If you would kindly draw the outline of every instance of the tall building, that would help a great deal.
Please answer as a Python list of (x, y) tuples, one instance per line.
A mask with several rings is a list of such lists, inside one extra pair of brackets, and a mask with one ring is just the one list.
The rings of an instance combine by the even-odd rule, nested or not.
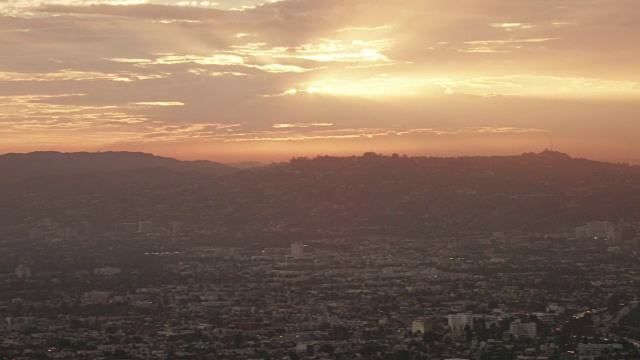
[(294, 258), (299, 258), (304, 256), (304, 245), (300, 242), (295, 242), (291, 244), (291, 256)]
[(139, 225), (135, 223), (116, 223), (115, 226), (115, 232), (122, 233), (131, 234), (135, 233), (138, 229)]
[(608, 221), (592, 221), (584, 225), (577, 227), (575, 230), (575, 236), (578, 238), (586, 238), (593, 237), (604, 238), (608, 238), (609, 240), (616, 241), (616, 226), (612, 223)]
[(82, 236), (85, 236), (90, 234), (91, 232), (91, 225), (89, 222), (83, 221), (78, 226), (78, 234)]
[(177, 236), (182, 226), (182, 223), (177, 221), (172, 221), (170, 224), (170, 235), (173, 236)]
[(533, 322), (527, 323), (522, 323), (519, 319), (512, 322), (511, 321), (509, 333), (517, 337), (522, 337), (535, 338), (537, 335), (537, 324)]
[(615, 240), (620, 243), (632, 243), (632, 240), (637, 237), (637, 232), (635, 228), (630, 224), (626, 222), (621, 218), (615, 226)]
[(436, 317), (428, 317), (424, 319), (424, 326), (425, 332), (434, 331), (439, 331), (441, 326), (440, 323)]
[(454, 336), (461, 336), (464, 332), (466, 327), (473, 328), (473, 314), (460, 313), (458, 314), (454, 314), (448, 315), (448, 325), (451, 331)]
[(153, 222), (151, 221), (140, 221), (138, 225), (138, 233), (144, 234), (153, 232)]
[(421, 332), (419, 333), (424, 334), (425, 330), (425, 324), (423, 320), (419, 319), (417, 320), (413, 320), (412, 323), (411, 328), (411, 332), (415, 334), (416, 333)]

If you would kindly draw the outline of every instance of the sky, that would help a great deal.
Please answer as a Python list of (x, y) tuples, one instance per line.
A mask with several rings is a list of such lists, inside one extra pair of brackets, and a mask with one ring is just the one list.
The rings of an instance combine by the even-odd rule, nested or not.
[(0, 0), (0, 153), (46, 150), (69, 151), (142, 151), (184, 159), (206, 159), (225, 162), (246, 161), (282, 161), (301, 156), (332, 155), (357, 155), (367, 152), (436, 156), (509, 155), (553, 149), (578, 157), (640, 164), (640, 0), (223, 0), (199, 1), (167, 0)]

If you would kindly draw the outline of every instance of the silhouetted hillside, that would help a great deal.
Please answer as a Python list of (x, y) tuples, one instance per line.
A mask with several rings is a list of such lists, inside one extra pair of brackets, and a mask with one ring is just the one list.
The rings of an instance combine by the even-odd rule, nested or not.
[(110, 223), (152, 219), (157, 222), (178, 221), (216, 234), (216, 238), (280, 238), (290, 236), (331, 236), (377, 234), (407, 236), (440, 236), (481, 231), (525, 230), (530, 231), (562, 231), (591, 220), (639, 219), (640, 212), (640, 167), (575, 159), (561, 153), (546, 151), (541, 153), (501, 157), (466, 157), (450, 158), (383, 156), (372, 153), (351, 157), (296, 158), (287, 163), (215, 177), (155, 169), (152, 176), (146, 171), (108, 172), (98, 176), (77, 175), (53, 176), (4, 188), (9, 194), (1, 219), (21, 225), (42, 217), (56, 217), (61, 221), (82, 221)]
[(249, 174), (240, 173), (232, 177), (227, 191), (234, 194), (235, 203), (226, 215), (233, 223), (251, 227), (314, 229), (321, 232), (346, 232), (424, 234), (514, 229), (531, 230), (551, 230), (575, 225), (588, 220), (640, 216), (640, 168), (571, 158), (564, 153), (548, 152), (507, 157), (470, 157), (448, 158), (381, 156), (371, 153), (358, 157), (320, 157), (313, 159), (294, 159), (287, 165)]
[(225, 165), (236, 168), (241, 169), (245, 169), (258, 168), (263, 167), (268, 165), (266, 164), (261, 162), (255, 161), (248, 161), (246, 162), (230, 163), (226, 163)]
[(23, 181), (41, 176), (53, 176), (129, 170), (153, 168), (162, 167), (172, 171), (189, 172), (198, 172), (217, 175), (232, 173), (234, 169), (223, 164), (209, 161), (181, 161), (171, 158), (162, 157), (140, 152), (101, 152), (97, 153), (79, 152), (72, 153), (50, 152), (33, 152), (26, 154), (10, 154), (0, 155), (0, 181)]

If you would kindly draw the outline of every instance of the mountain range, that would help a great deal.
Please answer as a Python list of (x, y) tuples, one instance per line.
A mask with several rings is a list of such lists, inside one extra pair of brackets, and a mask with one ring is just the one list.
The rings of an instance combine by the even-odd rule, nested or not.
[(0, 206), (0, 226), (27, 227), (39, 218), (52, 218), (64, 223), (86, 221), (112, 227), (114, 223), (152, 220), (157, 223), (179, 221), (221, 238), (250, 237), (381, 235), (416, 236), (439, 236), (480, 231), (524, 230), (529, 231), (563, 231), (592, 220), (640, 220), (640, 167), (578, 159), (559, 152), (545, 151), (514, 156), (444, 158), (430, 157), (386, 156), (373, 153), (347, 157), (320, 156), (315, 158), (295, 158), (288, 162), (243, 171), (213, 161), (188, 162), (141, 153), (55, 153), (9, 154), (0, 156), (0, 194), (6, 200)]
[(66, 153), (50, 151), (43, 151), (24, 154), (12, 153), (0, 155), (0, 181), (22, 181), (41, 176), (72, 174), (82, 174), (154, 168), (164, 168), (172, 171), (185, 172), (195, 172), (216, 175), (227, 174), (236, 171), (234, 167), (215, 162), (203, 160), (193, 161), (182, 161), (172, 158), (163, 157), (141, 152), (99, 152), (95, 153), (83, 152)]

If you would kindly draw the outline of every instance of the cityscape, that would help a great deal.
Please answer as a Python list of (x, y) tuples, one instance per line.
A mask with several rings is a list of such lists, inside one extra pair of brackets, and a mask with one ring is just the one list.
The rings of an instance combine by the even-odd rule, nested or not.
[[(637, 218), (595, 219), (576, 223), (568, 216), (560, 222), (538, 219), (539, 232), (496, 226), (496, 231), (486, 231), (486, 224), (457, 213), (472, 226), (460, 231), (458, 219), (444, 209), (426, 209), (449, 218), (447, 227), (405, 222), (399, 227), (382, 228), (369, 221), (355, 221), (350, 216), (373, 216), (384, 208), (365, 214), (359, 204), (351, 203), (353, 214), (337, 201), (332, 206), (339, 217), (350, 219), (330, 226), (323, 222), (289, 223), (294, 220), (275, 214), (280, 224), (253, 214), (255, 225), (237, 224), (234, 216), (208, 217), (208, 209), (180, 192), (171, 195), (192, 205), (174, 213), (165, 207), (161, 189), (191, 188), (201, 180), (192, 172), (175, 170), (170, 177), (153, 176), (153, 180), (136, 179), (150, 190), (130, 203), (122, 200), (115, 223), (100, 208), (100, 199), (121, 199), (132, 187), (116, 190), (109, 183), (78, 192), (71, 175), (83, 165), (62, 171), (60, 163), (51, 162), (45, 188), (36, 178), (17, 195), (28, 197), (51, 217), (35, 218), (32, 206), (25, 213), (15, 204), (11, 212), (25, 217), (2, 226), (0, 292), (1, 333), (0, 356), (19, 359), (610, 359), (640, 359), (640, 308), (638, 304), (640, 273), (640, 223)], [(321, 174), (331, 186), (360, 188), (368, 181), (379, 198), (387, 196), (371, 177), (352, 174), (378, 171), (416, 183), (425, 175), (405, 176), (402, 163), (438, 162), (447, 174), (455, 173), (457, 159), (424, 159), (365, 154), (361, 157), (302, 159), (291, 162), (202, 176), (216, 183), (242, 184), (244, 193), (271, 191), (264, 183), (279, 173), (304, 182)], [(559, 169), (581, 170), (578, 180), (591, 190), (581, 189), (578, 196), (590, 198), (589, 191), (612, 197), (625, 192), (620, 184), (627, 184), (633, 194), (640, 185), (626, 177), (638, 175), (636, 167), (592, 162), (557, 153), (544, 152), (513, 157), (461, 159), (476, 172), (502, 171), (501, 179), (519, 162), (541, 162), (560, 184), (568, 182)], [(540, 188), (514, 187), (509, 191), (516, 207), (519, 198), (544, 197), (562, 188), (552, 180)], [(464, 197), (484, 197), (491, 188), (460, 188), (456, 182), (438, 183), (436, 193), (452, 188)], [(608, 187), (603, 175), (589, 185), (581, 180), (585, 172), (601, 173), (602, 167), (617, 174), (614, 187)], [(81, 215), (66, 206), (77, 206), (73, 197), (92, 199), (90, 208), (83, 208)], [(424, 192), (404, 185), (404, 203)], [(336, 178), (353, 177), (353, 182), (328, 182), (325, 176), (332, 173)], [(131, 205), (144, 210), (145, 217), (129, 217)], [(639, 210), (637, 197), (626, 208), (630, 217)], [(196, 189), (202, 201), (210, 203), (205, 187)], [(249, 208), (268, 209), (253, 197)], [(97, 170), (95, 174), (108, 179), (114, 171)], [(532, 166), (526, 176), (538, 183), (536, 171)], [(324, 217), (316, 208), (304, 217)], [(450, 204), (470, 201), (447, 196)], [(56, 188), (57, 177), (71, 187)], [(225, 204), (218, 192), (219, 201), (209, 206), (215, 208)], [(494, 205), (484, 201), (485, 211), (494, 211)], [(592, 208), (573, 216), (587, 218)], [(564, 200), (577, 207), (573, 194)], [(91, 173), (81, 171), (80, 178), (91, 179)], [(289, 196), (302, 196), (287, 186)]]
[(0, 360), (640, 360), (640, 0), (0, 0)]

